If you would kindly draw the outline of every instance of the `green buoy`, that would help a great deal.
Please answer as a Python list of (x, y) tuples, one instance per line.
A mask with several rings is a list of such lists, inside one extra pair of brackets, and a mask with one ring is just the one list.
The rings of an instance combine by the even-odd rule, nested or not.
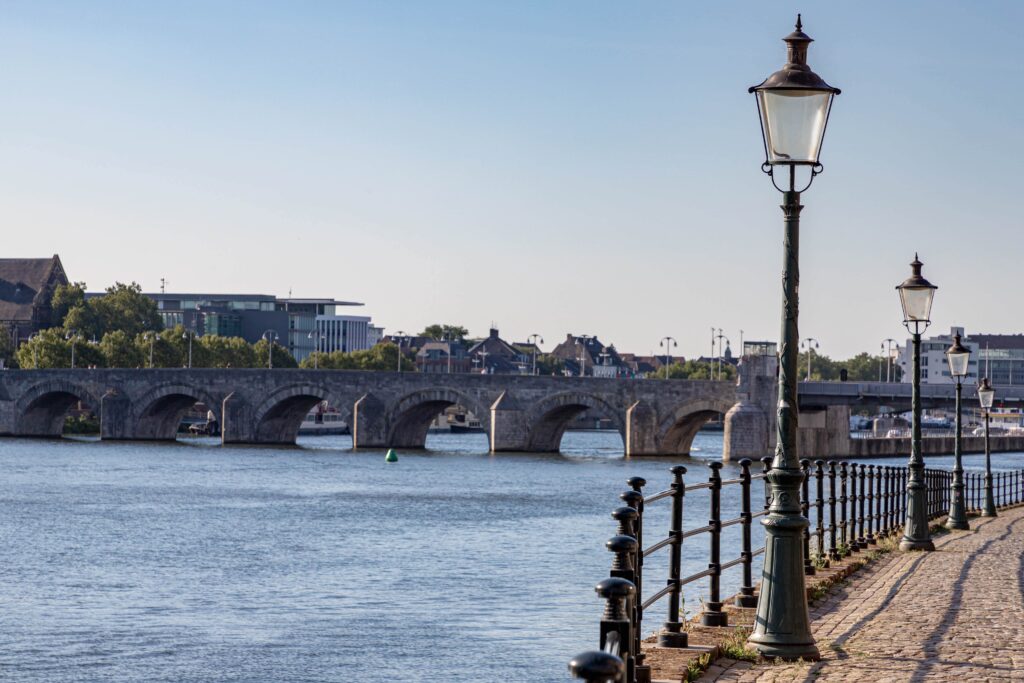
[(394, 449), (388, 449), (385, 459), (385, 462), (397, 462), (398, 458), (396, 453)]

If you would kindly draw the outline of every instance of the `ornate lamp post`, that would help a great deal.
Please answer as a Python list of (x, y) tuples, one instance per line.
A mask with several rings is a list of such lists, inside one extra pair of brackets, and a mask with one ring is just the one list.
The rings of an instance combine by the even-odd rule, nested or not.
[(993, 493), (993, 485), (991, 465), (989, 431), (990, 421), (990, 414), (993, 403), (995, 391), (986, 376), (978, 389), (979, 402), (984, 412), (985, 420), (985, 498), (982, 516), (989, 517), (997, 516)]
[(811, 377), (812, 357), (815, 349), (820, 348), (820, 345), (817, 339), (809, 337), (801, 341), (801, 349), (806, 346), (808, 355), (807, 360), (807, 370), (806, 381), (810, 381)]
[[(765, 520), (766, 548), (762, 583), (750, 645), (764, 656), (788, 660), (820, 658), (810, 630), (805, 591), (802, 538), (809, 521), (801, 515), (800, 488), (803, 477), (797, 451), (798, 402), (798, 259), (800, 196), (822, 170), (819, 155), (833, 98), (840, 93), (811, 70), (806, 61), (810, 37), (803, 33), (799, 14), (795, 31), (783, 39), (787, 45), (787, 64), (749, 91), (756, 95), (766, 157), (762, 169), (783, 194), (784, 232), (783, 305), (780, 357), (776, 453), (767, 477), (771, 487), (771, 503)], [(779, 187), (773, 174), (777, 166), (788, 170), (788, 190)], [(806, 186), (797, 190), (796, 170), (799, 165), (810, 170)]]
[(927, 514), (927, 492), (924, 477), (924, 462), (922, 452), (920, 379), (921, 381), (921, 336), (930, 324), (930, 311), (936, 288), (921, 275), (922, 264), (915, 253), (915, 260), (911, 263), (912, 275), (896, 287), (899, 293), (904, 314), (904, 324), (912, 336), (913, 347), (912, 376), (912, 430), (911, 453), (908, 465), (909, 473), (907, 487), (907, 513), (904, 534), (900, 544), (900, 550), (934, 550), (934, 545), (930, 537)]
[(946, 355), (951, 374), (956, 380), (956, 412), (953, 477), (951, 488), (950, 508), (945, 526), (952, 530), (966, 530), (970, 528), (967, 518), (964, 497), (964, 488), (961, 439), (962, 433), (962, 380), (968, 373), (970, 350), (961, 344), (961, 336), (956, 333), (952, 346), (946, 351)]
[(534, 333), (529, 336), (529, 340), (531, 341), (533, 349), (532, 358), (532, 368), (531, 375), (537, 375), (537, 368), (536, 364), (539, 347), (538, 343), (545, 343), (541, 335)]
[(190, 370), (192, 367), (192, 343), (195, 335), (195, 331), (187, 331), (183, 333), (182, 338), (188, 340), (188, 355), (187, 366)]

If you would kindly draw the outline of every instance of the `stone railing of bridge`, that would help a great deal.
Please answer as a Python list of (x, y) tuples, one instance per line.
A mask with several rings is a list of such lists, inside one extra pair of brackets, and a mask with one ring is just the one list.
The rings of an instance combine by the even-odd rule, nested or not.
[[(292, 444), (304, 417), (323, 400), (340, 410), (351, 429), (355, 448), (423, 448), (430, 422), (448, 406), (459, 405), (479, 416), (493, 451), (557, 452), (561, 438), (573, 417), (588, 409), (607, 415), (622, 436), (627, 455), (688, 454), (695, 434), (707, 420), (736, 409), (738, 387), (730, 382), (580, 378), (461, 374), (440, 374), (274, 369), (68, 369), (64, 370), (10, 370), (0, 373), (0, 434), (31, 437), (60, 436), (67, 411), (80, 402), (92, 408), (100, 418), (101, 438), (113, 440), (173, 440), (184, 413), (200, 401), (220, 419), (223, 443)], [(754, 426), (756, 439), (746, 439), (748, 429), (733, 430), (736, 439), (750, 441), (741, 455), (764, 454), (767, 425)]]

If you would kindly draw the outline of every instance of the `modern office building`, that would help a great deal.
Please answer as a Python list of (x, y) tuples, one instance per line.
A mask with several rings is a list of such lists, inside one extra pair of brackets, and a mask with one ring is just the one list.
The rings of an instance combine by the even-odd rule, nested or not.
[[(955, 382), (950, 375), (945, 353), (952, 343), (954, 334), (960, 334), (963, 345), (972, 350), (965, 384), (975, 385), (984, 377), (988, 377), (992, 384), (999, 386), (1024, 385), (1024, 334), (966, 334), (963, 327), (953, 327), (948, 334), (932, 336), (921, 341), (921, 381), (927, 384), (951, 384)], [(902, 382), (909, 383), (912, 379), (912, 341), (907, 339), (906, 344), (898, 349), (898, 363), (902, 370)]]
[(375, 342), (371, 342), (370, 327), (371, 318), (366, 316), (326, 315), (318, 315), (315, 320), (315, 329), (312, 340), (314, 349), (318, 347), (321, 352), (328, 353), (338, 351), (347, 353), (371, 348)]
[[(369, 349), (367, 330), (370, 318), (338, 315), (336, 310), (340, 307), (362, 306), (362, 303), (341, 301), (327, 298), (277, 298), (277, 308), (287, 314), (287, 335), (280, 333), (279, 343), (286, 345), (295, 359), (300, 362), (317, 349), (318, 333), (325, 333), (320, 337), (321, 349), (326, 352), (342, 350), (349, 351)], [(327, 346), (327, 333), (331, 334), (338, 347)], [(349, 341), (350, 333), (355, 343)]]

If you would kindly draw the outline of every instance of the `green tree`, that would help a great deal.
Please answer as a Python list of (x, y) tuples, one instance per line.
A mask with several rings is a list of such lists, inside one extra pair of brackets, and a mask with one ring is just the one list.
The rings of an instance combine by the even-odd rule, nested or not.
[(135, 339), (123, 330), (115, 330), (105, 334), (99, 345), (106, 367), (121, 368), (134, 368), (145, 367), (147, 363), (146, 358), (137, 344)]
[(271, 350), (266, 339), (260, 338), (253, 347), (256, 367), (267, 367), (268, 363), (268, 351), (272, 354), (273, 368), (297, 368), (298, 364), (287, 348), (276, 342), (274, 342)]
[(468, 334), (468, 330), (462, 326), (446, 324), (433, 324), (426, 327), (423, 331), (420, 336), (426, 337), (437, 340), (463, 341)]
[(70, 367), (71, 361), (70, 343), (66, 340), (62, 328), (50, 328), (36, 333), (26, 342), (21, 345), (16, 352), (17, 360), (21, 368), (38, 368), (42, 369)]
[(537, 359), (537, 371), (539, 375), (550, 376), (559, 376), (563, 375), (565, 364), (564, 360), (558, 357), (548, 354), (538, 354)]
[(51, 302), (51, 327), (64, 327), (65, 318), (72, 309), (85, 307), (85, 296), (86, 282), (77, 282), (56, 286)]
[[(327, 354), (318, 354), (318, 364), (320, 369), (396, 371), (398, 362), (398, 346), (392, 343), (380, 343), (368, 350), (345, 353), (338, 351)], [(416, 371), (415, 363), (403, 352), (401, 362), (403, 371)], [(313, 368), (313, 357), (304, 358), (300, 366), (304, 368)], [(278, 361), (275, 355), (275, 366)]]
[(8, 328), (0, 326), (0, 359), (5, 367), (18, 367), (17, 359), (14, 352), (12, 339)]
[[(716, 362), (713, 368), (706, 362), (699, 362), (694, 360), (674, 361), (668, 368), (666, 374), (666, 368), (662, 367), (655, 372), (647, 375), (647, 379), (666, 379), (666, 375), (670, 379), (704, 380), (719, 379), (719, 369)], [(723, 362), (721, 368), (721, 381), (735, 380), (736, 375), (736, 367)]]
[(107, 288), (104, 296), (84, 299), (84, 282), (58, 289), (60, 294), (58, 304), (54, 308), (54, 319), (60, 316), (61, 324), (66, 331), (75, 331), (88, 338), (101, 338), (108, 332), (120, 330), (132, 337), (146, 330), (160, 331), (163, 326), (155, 301), (143, 295), (138, 283), (124, 284), (119, 282)]
[[(252, 345), (239, 337), (224, 337), (216, 335), (206, 335), (193, 340), (193, 367), (236, 368), (255, 368), (256, 360)], [(198, 365), (196, 361), (197, 348), (200, 352), (202, 357)]]

